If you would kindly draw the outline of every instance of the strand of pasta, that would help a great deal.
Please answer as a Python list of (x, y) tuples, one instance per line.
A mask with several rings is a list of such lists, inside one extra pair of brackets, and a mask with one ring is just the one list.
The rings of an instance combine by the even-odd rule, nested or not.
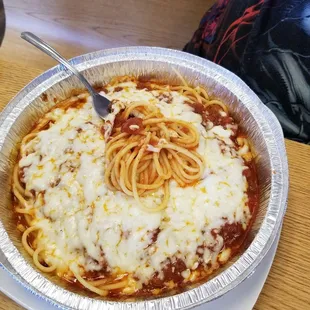
[(77, 280), (86, 288), (90, 291), (91, 291), (101, 296), (105, 296), (109, 293), (108, 292), (107, 290), (100, 289), (91, 284), (82, 277), (79, 272), (76, 271), (72, 269), (71, 270)]
[(34, 252), (34, 250), (29, 246), (28, 242), (28, 238), (30, 234), (31, 233), (35, 231), (40, 229), (39, 227), (35, 226), (30, 226), (23, 232), (22, 239), (22, 243), (26, 251), (32, 256), (33, 256)]
[(22, 195), (26, 194), (25, 193), (25, 189), (23, 187), (20, 182), (19, 175), (19, 166), (17, 163), (14, 168), (13, 177), (13, 183), (15, 187), (16, 191), (17, 191)]
[(43, 247), (39, 247), (34, 251), (33, 255), (33, 259), (34, 263), (37, 267), (39, 269), (44, 272), (48, 272), (46, 273), (52, 272), (57, 268), (55, 267), (57, 266), (53, 265), (47, 267), (41, 264), (39, 257), (39, 255), (44, 249)]
[(111, 282), (108, 281), (110, 280), (106, 278), (97, 280), (89, 281), (88, 282), (89, 284), (94, 286), (95, 287), (99, 287), (100, 289), (107, 290), (120, 289), (126, 287), (128, 283), (128, 275), (126, 274), (122, 275), (122, 276), (115, 279)]

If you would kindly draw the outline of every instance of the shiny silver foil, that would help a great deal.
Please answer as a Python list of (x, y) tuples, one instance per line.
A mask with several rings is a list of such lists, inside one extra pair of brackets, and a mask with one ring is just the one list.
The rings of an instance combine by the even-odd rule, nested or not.
[[(17, 151), (21, 139), (29, 132), (36, 121), (58, 101), (67, 98), (73, 89), (82, 88), (80, 83), (60, 66), (54, 67), (32, 81), (13, 99), (2, 113), (0, 120), (0, 262), (12, 275), (17, 281), (34, 294), (62, 308), (69, 309), (153, 309), (187, 309), (218, 298), (235, 287), (247, 278), (252, 275), (270, 248), (280, 227), (285, 213), (288, 190), (288, 168), (284, 140), (281, 128), (275, 116), (264, 106), (256, 95), (235, 75), (223, 68), (211, 62), (182, 52), (162, 48), (142, 47), (128, 47), (101, 51), (74, 58), (70, 61), (93, 83), (107, 83), (113, 76), (128, 75), (155, 77), (170, 83), (181, 83), (172, 68), (176, 68), (191, 85), (200, 85), (206, 88), (212, 97), (221, 99), (228, 105), (232, 114), (249, 136), (256, 158), (260, 189), (260, 204), (257, 216), (250, 234), (248, 247), (216, 273), (209, 281), (192, 287), (180, 294), (144, 300), (119, 301), (107, 300), (97, 296), (90, 298), (88, 292), (68, 285), (56, 277), (41, 273), (33, 266), (31, 259), (22, 247), (12, 210), (11, 178), (13, 165), (16, 161)], [(42, 99), (43, 92), (48, 97), (47, 102)]]

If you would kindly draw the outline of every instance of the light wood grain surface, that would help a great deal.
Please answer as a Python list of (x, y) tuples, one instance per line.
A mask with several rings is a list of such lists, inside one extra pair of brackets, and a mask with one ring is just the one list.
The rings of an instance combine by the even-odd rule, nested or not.
[[(181, 49), (190, 38), (204, 12), (215, 0), (198, 0), (130, 0), (126, 1), (118, 0), (98, 0), (86, 1), (64, 0), (49, 1), (43, 0), (4, 0), (7, 17), (7, 27), (6, 36), (0, 51), (0, 108), (2, 109), (17, 92), (39, 74), (56, 63), (19, 38), (20, 32), (26, 30), (34, 32), (53, 44), (63, 55), (69, 58), (88, 52), (105, 48), (132, 45), (145, 45), (160, 46)], [(309, 231), (310, 221), (310, 146), (303, 145), (292, 141), (286, 141), (290, 172), (290, 189), (287, 213), (284, 220), (282, 233), (277, 253), (270, 274), (254, 308), (256, 310), (274, 309), (279, 310), (302, 309), (310, 309), (310, 235)], [(0, 310), (22, 309), (5, 296), (0, 293)]]

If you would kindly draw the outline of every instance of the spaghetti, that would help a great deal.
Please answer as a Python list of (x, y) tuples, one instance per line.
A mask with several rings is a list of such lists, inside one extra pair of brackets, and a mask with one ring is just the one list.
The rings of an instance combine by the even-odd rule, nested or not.
[[(184, 187), (195, 183), (199, 181), (203, 173), (203, 158), (195, 150), (199, 143), (199, 134), (195, 127), (189, 123), (181, 120), (165, 118), (160, 112), (158, 108), (144, 102), (138, 102), (131, 105), (117, 115), (116, 124), (111, 135), (106, 147), (106, 152), (107, 166), (105, 174), (105, 182), (111, 190), (119, 190), (130, 196), (133, 196), (141, 207), (148, 212), (158, 212), (164, 209), (167, 205), (169, 197), (169, 180), (174, 179), (180, 186)], [(162, 201), (160, 205), (154, 208), (147, 207), (141, 202), (140, 197), (148, 195), (161, 188), (164, 187), (164, 193)], [(130, 118), (135, 112), (139, 112), (140, 118), (135, 117)]]
[[(88, 95), (84, 93), (61, 102), (41, 119), (35, 127), (21, 142), (19, 161), (14, 169), (13, 178), (14, 210), (19, 218), (17, 227), (22, 233), (22, 244), (38, 269), (43, 272), (55, 274), (100, 296), (140, 296), (160, 294), (204, 279), (232, 256), (241, 245), (246, 235), (258, 200), (256, 175), (249, 144), (245, 136), (238, 133), (238, 127), (229, 115), (226, 105), (221, 101), (213, 98), (201, 87), (190, 87), (182, 77), (183, 85), (167, 85), (150, 80), (144, 81), (129, 76), (116, 78), (103, 88), (106, 94), (119, 109), (111, 112), (113, 123), (108, 121), (104, 124), (93, 112)], [(109, 136), (103, 132), (109, 125)]]

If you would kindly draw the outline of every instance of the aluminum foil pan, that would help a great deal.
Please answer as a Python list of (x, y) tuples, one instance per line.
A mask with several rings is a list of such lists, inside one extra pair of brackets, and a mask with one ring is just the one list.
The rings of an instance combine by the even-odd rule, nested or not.
[(180, 81), (171, 67), (176, 68), (189, 83), (206, 87), (213, 97), (218, 98), (227, 103), (233, 115), (248, 135), (255, 151), (259, 176), (260, 196), (260, 207), (254, 224), (249, 236), (250, 241), (248, 247), (207, 282), (176, 295), (140, 301), (113, 301), (87, 297), (86, 293), (65, 285), (59, 278), (39, 273), (22, 247), (13, 216), (12, 208), (11, 183), (12, 167), (16, 161), (18, 142), (28, 133), (35, 122), (54, 105), (55, 101), (67, 98), (73, 89), (82, 88), (81, 84), (60, 66), (52, 68), (28, 84), (8, 105), (0, 117), (0, 238), (0, 263), (11, 273), (13, 277), (33, 293), (61, 308), (70, 309), (157, 309), (187, 309), (212, 300), (219, 297), (235, 287), (252, 274), (270, 248), (281, 225), (285, 211), (288, 189), (288, 168), (282, 130), (275, 116), (264, 106), (256, 95), (236, 76), (223, 68), (203, 59), (181, 52), (162, 48), (140, 47), (129, 47), (100, 51), (75, 58), (70, 61), (93, 83), (107, 82), (114, 76), (130, 74), (137, 76), (153, 76), (171, 83)]

